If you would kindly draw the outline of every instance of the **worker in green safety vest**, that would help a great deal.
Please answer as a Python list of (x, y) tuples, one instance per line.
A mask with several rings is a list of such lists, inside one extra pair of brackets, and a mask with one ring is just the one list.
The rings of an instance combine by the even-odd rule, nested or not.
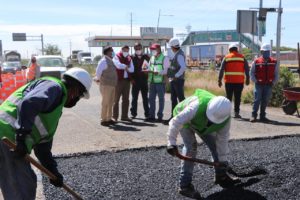
[[(221, 167), (215, 167), (215, 183), (225, 188), (228, 188), (240, 181), (231, 177), (227, 174), (228, 166), (227, 156), (228, 152), (228, 144), (230, 124), (231, 104), (229, 100), (222, 96), (216, 96), (209, 92), (198, 88), (193, 95), (178, 104), (173, 111), (173, 117), (169, 123), (167, 152), (173, 156), (175, 156), (178, 150), (176, 144), (178, 134), (180, 133), (182, 137), (184, 145), (183, 150), (183, 155), (195, 158), (197, 151), (197, 143), (195, 133), (204, 141), (204, 143), (208, 146), (214, 161), (219, 163)], [(179, 187), (178, 192), (185, 196), (197, 199), (201, 198), (200, 193), (196, 190), (192, 184), (192, 179), (194, 163), (190, 161), (182, 161), (179, 182)]]
[[(164, 77), (167, 73), (170, 64), (169, 62), (169, 58), (168, 58), (162, 54), (161, 50), (161, 46), (156, 43), (151, 45), (150, 50), (151, 48), (151, 53), (152, 55), (150, 59), (150, 64), (148, 77), (149, 87), (149, 117), (146, 121), (152, 121), (162, 122), (163, 118), (163, 114), (165, 99), (165, 86)], [(157, 114), (157, 119), (155, 119), (156, 103), (156, 96), (158, 96), (159, 100), (159, 108)]]
[[(15, 91), (12, 95), (7, 98), (0, 107), (0, 185), (4, 199), (23, 200), (34, 200), (36, 195), (37, 178), (30, 165), (24, 158), (26, 154), (30, 154), (33, 149), (40, 163), (58, 178), (54, 180), (50, 179), (50, 183), (57, 187), (62, 187), (63, 183), (63, 177), (59, 172), (55, 161), (52, 156), (51, 152), (53, 137), (56, 131), (59, 120), (62, 114), (63, 107), (69, 108), (74, 107), (81, 97), (89, 98), (89, 90), (93, 81), (87, 71), (79, 68), (72, 68), (65, 72), (62, 80), (51, 77), (46, 77), (34, 80)], [(12, 152), (9, 149), (2, 141), (4, 136), (16, 144), (16, 150)]]

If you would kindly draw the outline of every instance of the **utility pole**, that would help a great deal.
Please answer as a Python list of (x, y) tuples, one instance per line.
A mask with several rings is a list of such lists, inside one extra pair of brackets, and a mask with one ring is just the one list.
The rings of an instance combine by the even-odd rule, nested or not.
[(44, 55), (44, 43), (43, 34), (41, 34), (41, 39), (42, 51), (42, 55)]
[(72, 43), (70, 39), (69, 43), (70, 53), (70, 58), (71, 60), (72, 50)]
[[(89, 52), (91, 52), (91, 47), (89, 45)], [(89, 33), (89, 39), (90, 37), (90, 31)]]
[[(259, 20), (258, 23), (258, 35), (260, 43), (262, 40), (262, 26), (263, 24), (261, 23), (265, 23)], [(263, 0), (260, 0), (259, 9), (260, 11), (262, 9), (263, 5)]]
[(280, 49), (281, 33), (281, 16), (283, 11), (282, 9), (281, 0), (279, 0), (278, 16), (277, 21), (277, 29), (276, 50), (276, 57), (278, 65), (279, 67), (280, 65)]
[[(131, 26), (130, 31), (131, 29), (130, 35), (132, 39), (132, 11), (130, 14), (130, 28)], [(132, 55), (132, 47), (130, 47), (130, 52)]]
[(157, 42), (159, 38), (158, 32), (159, 24), (161, 12), (161, 9), (159, 9), (159, 13), (158, 18), (156, 31), (157, 37)]

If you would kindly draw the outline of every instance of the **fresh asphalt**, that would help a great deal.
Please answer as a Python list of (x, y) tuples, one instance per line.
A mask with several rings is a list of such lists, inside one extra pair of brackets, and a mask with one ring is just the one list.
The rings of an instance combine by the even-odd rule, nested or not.
[[(94, 152), (123, 150), (135, 148), (152, 147), (154, 146), (159, 147), (166, 145), (166, 134), (168, 126), (158, 123), (154, 123), (144, 122), (143, 110), (142, 106), (141, 97), (139, 98), (138, 113), (137, 117), (132, 123), (126, 122), (121, 122), (112, 127), (104, 127), (100, 125), (100, 113), (101, 99), (98, 86), (94, 83), (91, 90), (91, 98), (88, 100), (81, 100), (76, 107), (69, 109), (65, 109), (59, 124), (57, 132), (54, 139), (53, 153), (55, 156), (62, 155), (71, 155), (92, 152), (92, 156), (99, 155)], [(241, 105), (241, 111), (242, 119), (232, 119), (231, 130), (231, 139), (249, 138), (266, 137), (280, 135), (295, 135), (299, 134), (300, 119), (296, 115), (292, 116), (285, 115), (280, 108), (267, 108), (268, 118), (274, 121), (268, 124), (262, 123), (250, 123), (249, 118), (251, 114), (251, 105)], [(164, 119), (170, 118), (170, 95), (166, 93), (166, 102), (165, 106)], [(39, 187), (37, 199), (44, 199), (41, 181), (39, 181), (38, 187)], [(62, 157), (59, 161), (59, 167), (62, 167), (63, 173), (65, 169)], [(178, 162), (174, 165), (170, 166), (164, 165), (167, 169), (172, 168), (177, 168)], [(100, 156), (98, 160), (99, 164), (107, 159)], [(71, 173), (74, 178), (78, 175), (81, 174), (78, 168), (78, 172)], [(47, 181), (44, 185), (48, 191), (49, 190)], [(121, 164), (121, 161), (115, 160), (116, 164)], [(175, 171), (168, 174), (172, 174), (179, 175)], [(130, 151), (123, 151), (130, 156)], [(87, 163), (89, 163), (90, 158), (87, 157)], [(160, 152), (165, 152), (161, 148)], [(142, 154), (138, 159), (142, 159)], [(66, 173), (67, 178), (70, 174)], [(151, 198), (155, 200), (160, 198)], [(112, 152), (111, 156), (115, 156)], [(102, 187), (100, 185), (94, 187)], [(179, 136), (179, 143), (181, 141)], [(244, 152), (238, 151), (242, 154)], [(297, 147), (299, 148), (299, 142)], [(252, 148), (256, 148), (254, 145)], [(198, 137), (200, 143), (201, 141)]]

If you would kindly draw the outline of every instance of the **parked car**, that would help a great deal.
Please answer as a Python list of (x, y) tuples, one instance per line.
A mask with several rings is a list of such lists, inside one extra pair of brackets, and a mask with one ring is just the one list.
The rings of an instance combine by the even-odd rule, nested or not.
[(2, 74), (3, 73), (11, 73), (15, 74), (17, 72), (15, 71), (20, 71), (22, 68), (21, 62), (17, 61), (13, 62), (3, 62), (1, 65)]
[[(60, 79), (67, 69), (62, 57), (61, 56), (53, 55), (45, 55), (41, 56), (36, 56), (37, 63), (40, 67), (40, 75), (41, 77), (46, 76), (50, 76), (55, 77)], [(30, 60), (27, 66), (29, 68), (31, 64), (31, 62)]]

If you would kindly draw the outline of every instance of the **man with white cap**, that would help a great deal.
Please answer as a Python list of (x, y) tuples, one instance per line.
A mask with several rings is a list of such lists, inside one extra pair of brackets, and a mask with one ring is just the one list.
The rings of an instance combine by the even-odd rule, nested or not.
[(261, 47), (261, 56), (255, 59), (252, 65), (250, 73), (251, 80), (255, 83), (254, 94), (254, 100), (252, 114), (249, 122), (255, 122), (257, 119), (257, 113), (260, 106), (260, 121), (267, 122), (271, 121), (266, 117), (266, 108), (271, 97), (272, 93), (272, 86), (278, 81), (279, 77), (279, 72), (277, 64), (277, 60), (271, 56), (271, 45), (267, 44), (263, 44)]
[[(219, 74), (218, 83), (219, 87), (223, 86), (222, 85), (222, 81), (224, 73), (225, 74), (224, 78), (226, 94), (227, 98), (231, 101), (234, 94), (234, 113), (235, 111), (234, 117), (237, 118), (241, 118), (240, 113), (239, 115), (240, 109), (241, 97), (244, 86), (244, 84), (249, 85), (250, 80), (248, 63), (244, 56), (238, 52), (238, 45), (236, 44), (231, 44), (229, 47), (229, 54), (226, 55), (221, 64), (221, 66)], [(245, 79), (245, 75), (246, 77), (246, 82)]]
[[(32, 149), (42, 165), (55, 175), (57, 179), (50, 179), (50, 183), (57, 187), (63, 187), (63, 177), (59, 172), (57, 168), (57, 164), (52, 155), (51, 151), (53, 139), (58, 125), (59, 120), (62, 114), (63, 107), (70, 108), (74, 106), (82, 98), (89, 98), (89, 92), (92, 83), (92, 79), (86, 70), (79, 68), (72, 68), (64, 73), (62, 81), (53, 77), (46, 77), (37, 79), (25, 85), (14, 92), (4, 101), (0, 107), (0, 164), (1, 168), (0, 173), (0, 186), (4, 199), (23, 200), (35, 200), (37, 183), (37, 178), (28, 161), (25, 160), (25, 155), (30, 154)], [(1, 140), (4, 136), (16, 144), (16, 149), (13, 153)]]
[[(220, 185), (222, 187), (227, 188), (232, 186), (238, 182), (238, 180), (233, 179), (227, 174), (228, 164), (227, 159), (228, 151), (228, 144), (230, 125), (231, 102), (226, 98), (222, 96), (216, 96), (209, 92), (201, 89), (197, 89), (194, 94), (178, 104), (173, 111), (174, 116), (169, 123), (167, 152), (173, 156), (175, 156), (178, 150), (176, 144), (178, 134), (180, 133), (182, 137), (184, 145), (183, 150), (183, 155), (195, 158), (197, 153), (197, 145), (196, 134), (200, 137), (208, 147), (214, 161), (220, 163), (220, 167), (215, 167), (215, 183)], [(192, 180), (194, 165), (193, 161), (181, 161), (181, 168), (179, 180), (179, 187), (178, 192), (183, 195), (192, 198), (197, 199), (201, 198), (200, 193), (196, 190), (192, 184)]]
[[(172, 106), (171, 112), (172, 110), (173, 112), (173, 110), (177, 104), (177, 103), (182, 101), (185, 99), (184, 92), (184, 81), (185, 81), (184, 77), (186, 68), (185, 57), (184, 52), (181, 50), (179, 40), (176, 38), (171, 38), (169, 42), (169, 47), (170, 45), (173, 55), (171, 61), (170, 67), (169, 67), (167, 75), (170, 81), (171, 98)], [(172, 115), (172, 111), (171, 114), (171, 119), (173, 115)]]

